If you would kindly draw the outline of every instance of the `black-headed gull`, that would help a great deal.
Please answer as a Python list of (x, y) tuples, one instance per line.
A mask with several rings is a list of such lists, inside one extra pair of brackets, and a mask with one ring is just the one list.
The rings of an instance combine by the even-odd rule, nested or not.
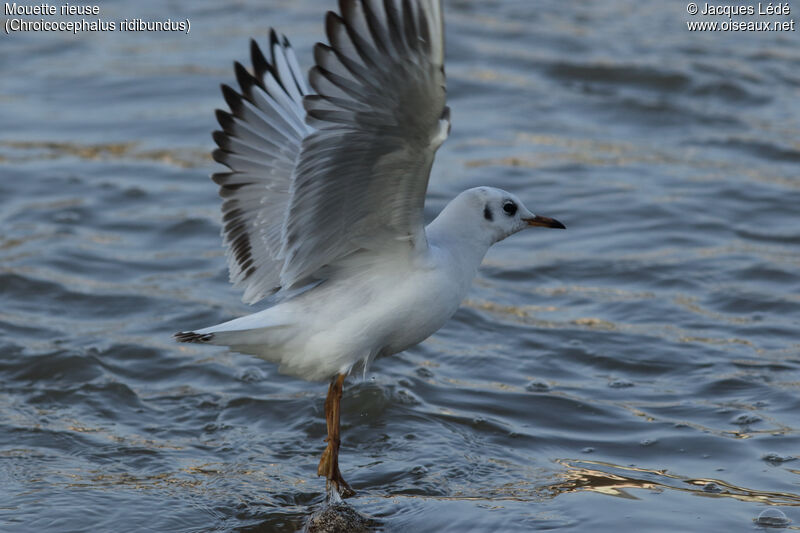
[(558, 220), (532, 214), (515, 195), (492, 187), (472, 188), (456, 196), (428, 226), (423, 225), (423, 207), (434, 154), (448, 136), (450, 125), (445, 86), (442, 8), (439, 0), (339, 0), (340, 14), (328, 11), (325, 23), (329, 44), (316, 44), (307, 87), (288, 40), (272, 32), (268, 60), (255, 42), (251, 42), (252, 74), (235, 62), (239, 91), (226, 86), (221, 87), (231, 112), (216, 112), (222, 130), (213, 134), (219, 147), (213, 157), (231, 170), (213, 175), (223, 199), (223, 230), (231, 281), (244, 291), (243, 301), (252, 304), (267, 298), (267, 309), (208, 328), (175, 334), (178, 341), (221, 345), (277, 363), (281, 372), (309, 380), (331, 381), (325, 407), (329, 437), (318, 470), (342, 497), (354, 494), (338, 470), (339, 406), (344, 378), (357, 367), (365, 368), (373, 359), (403, 351), (432, 335), (457, 311), (489, 246), (523, 229), (534, 226), (565, 228)]

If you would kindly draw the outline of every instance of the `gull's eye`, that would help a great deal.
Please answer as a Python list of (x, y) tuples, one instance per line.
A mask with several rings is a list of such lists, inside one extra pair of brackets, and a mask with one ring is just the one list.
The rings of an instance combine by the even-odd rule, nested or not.
[(517, 205), (513, 202), (509, 201), (510, 202), (506, 202), (503, 206), (503, 211), (510, 216), (512, 216), (516, 213), (517, 209)]

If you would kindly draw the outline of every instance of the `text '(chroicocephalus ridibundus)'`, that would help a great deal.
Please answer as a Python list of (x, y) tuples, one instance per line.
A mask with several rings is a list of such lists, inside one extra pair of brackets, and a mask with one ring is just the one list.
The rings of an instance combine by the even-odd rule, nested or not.
[(342, 497), (354, 494), (338, 470), (339, 406), (344, 379), (356, 366), (365, 368), (373, 359), (405, 350), (435, 333), (458, 309), (489, 246), (529, 226), (565, 228), (558, 220), (532, 214), (514, 194), (490, 187), (473, 188), (456, 196), (428, 226), (423, 225), (423, 207), (434, 154), (449, 134), (449, 109), (445, 104), (444, 46), (442, 12), (440, 0), (339, 0), (340, 14), (327, 12), (326, 31), (330, 45), (316, 44), (307, 87), (288, 40), (271, 32), (269, 61), (251, 41), (252, 75), (237, 61), (235, 70), (240, 92), (226, 86), (221, 87), (231, 112), (216, 112), (222, 131), (215, 132), (215, 159), (231, 170), (213, 175), (223, 199), (223, 229), (231, 281), (244, 290), (243, 301), (251, 304), (266, 298), (269, 307), (259, 312), (207, 328), (175, 334), (178, 341), (221, 345), (277, 363), (281, 372), (309, 380), (331, 380), (325, 407), (329, 438), (317, 471)]

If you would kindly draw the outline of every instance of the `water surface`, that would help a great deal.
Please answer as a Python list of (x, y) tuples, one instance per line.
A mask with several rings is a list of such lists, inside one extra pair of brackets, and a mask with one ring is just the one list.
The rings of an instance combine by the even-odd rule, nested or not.
[[(366, 379), (350, 378), (343, 402), (343, 471), (360, 495), (351, 504), (382, 522), (385, 531), (750, 531), (764, 510), (779, 511), (800, 528), (800, 129), (798, 33), (689, 33), (685, 5), (679, 2), (558, 2), (446, 0), (448, 93), (454, 130), (437, 157), (425, 212), (431, 217), (464, 188), (486, 184), (513, 190), (536, 212), (563, 220), (568, 231), (530, 231), (514, 236), (491, 250), (465, 304), (443, 329), (420, 346), (374, 364)], [(101, 4), (103, 18), (191, 19), (190, 35), (125, 33), (2, 35), (0, 88), (0, 450), (0, 531), (296, 531), (321, 499), (324, 482), (314, 475), (325, 432), (322, 408), (326, 386), (280, 376), (270, 364), (219, 348), (174, 344), (172, 332), (219, 322), (249, 312), (229, 285), (219, 233), (219, 200), (211, 180), (213, 109), (224, 105), (217, 85), (234, 81), (230, 62), (247, 58), (249, 36), (265, 41), (270, 24), (291, 36), (302, 65), (311, 65), (311, 44), (323, 38), (323, 13), (334, 1), (147, 2)]]

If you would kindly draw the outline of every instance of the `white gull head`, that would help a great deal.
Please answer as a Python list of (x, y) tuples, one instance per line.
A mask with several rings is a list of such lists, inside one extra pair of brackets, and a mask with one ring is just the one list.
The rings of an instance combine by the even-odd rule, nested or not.
[(485, 186), (481, 186), (463, 191), (447, 205), (429, 227), (429, 231), (446, 233), (449, 238), (461, 238), (482, 243), (488, 247), (523, 229), (536, 226), (565, 229), (565, 225), (554, 219), (533, 214), (517, 196), (501, 189)]

